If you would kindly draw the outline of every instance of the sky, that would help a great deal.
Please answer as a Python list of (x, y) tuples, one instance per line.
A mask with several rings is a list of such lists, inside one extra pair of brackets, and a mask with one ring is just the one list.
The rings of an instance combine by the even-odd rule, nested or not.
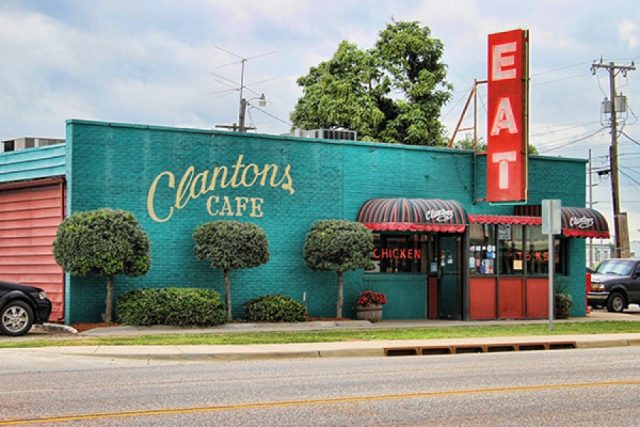
[[(609, 78), (605, 69), (592, 74), (593, 61), (623, 65), (640, 62), (640, 1), (622, 0), (613, 3), (589, 0), (522, 1), (472, 0), (377, 1), (335, 0), (192, 0), (82, 1), (62, 0), (24, 1), (0, 0), (0, 140), (26, 136), (64, 138), (65, 120), (72, 118), (183, 127), (209, 128), (238, 122), (241, 61), (245, 57), (243, 95), (249, 102), (248, 123), (261, 133), (278, 134), (290, 132), (289, 115), (301, 93), (295, 81), (312, 67), (331, 57), (343, 39), (365, 48), (373, 47), (379, 32), (391, 21), (418, 21), (443, 42), (449, 82), (454, 85), (453, 99), (442, 109), (441, 120), (452, 133), (474, 80), (487, 78), (487, 34), (521, 28), (530, 31), (530, 110), (529, 139), (542, 155), (587, 158), (591, 149), (593, 171), (607, 170), (610, 139), (607, 116), (601, 112), (601, 103), (609, 94)], [(631, 240), (640, 239), (640, 69), (616, 76), (617, 91), (627, 97), (627, 112), (620, 115), (623, 133), (619, 137), (620, 192), (621, 210), (628, 213)], [(606, 215), (613, 230), (610, 177), (592, 173), (593, 207)], [(479, 87), (478, 113), (479, 136), (486, 135), (486, 87)], [(257, 98), (264, 93), (268, 105), (260, 108)], [(469, 126), (473, 120), (470, 114), (462, 126)]]

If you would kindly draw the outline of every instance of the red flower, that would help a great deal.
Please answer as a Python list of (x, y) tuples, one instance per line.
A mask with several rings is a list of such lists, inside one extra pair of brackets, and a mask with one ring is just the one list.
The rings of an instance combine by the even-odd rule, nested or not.
[(360, 305), (365, 306), (374, 304), (378, 305), (382, 305), (387, 303), (387, 298), (385, 294), (377, 292), (370, 290), (366, 290), (361, 292), (357, 300), (356, 301), (356, 305)]

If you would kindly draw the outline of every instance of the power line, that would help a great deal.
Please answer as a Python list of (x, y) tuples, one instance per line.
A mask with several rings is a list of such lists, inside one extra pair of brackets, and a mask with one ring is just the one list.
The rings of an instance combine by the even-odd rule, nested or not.
[(575, 79), (583, 77), (588, 77), (588, 74), (577, 74), (579, 75), (570, 76), (551, 80), (545, 81), (538, 83), (533, 83), (529, 86), (533, 87), (537, 87), (553, 83), (555, 83), (567, 80)]
[[(603, 127), (594, 132), (588, 134), (571, 141), (565, 143), (545, 150), (540, 150), (540, 153), (546, 153), (571, 145), (589, 138), (594, 136), (601, 132), (606, 128)], [(543, 145), (545, 144), (540, 144)]]
[(623, 135), (632, 142), (638, 145), (640, 145), (640, 142), (637, 141), (626, 134), (625, 132), (621, 131), (620, 133)]
[(563, 70), (570, 68), (574, 68), (575, 67), (580, 66), (591, 63), (591, 61), (584, 61), (582, 62), (576, 63), (574, 64), (561, 67), (554, 69), (549, 70), (533, 74), (529, 77), (532, 77), (551, 73)]
[(293, 124), (292, 123), (278, 117), (258, 107), (254, 106), (251, 107), (259, 111), (260, 111), (268, 116), (269, 116), (289, 126), (293, 126)]
[(528, 135), (531, 137), (557, 133), (576, 128), (581, 127), (589, 126), (594, 124), (598, 124), (601, 122), (599, 121), (593, 121), (591, 122), (587, 122), (578, 124), (562, 125), (552, 125), (549, 127), (563, 127), (563, 129), (552, 130)]

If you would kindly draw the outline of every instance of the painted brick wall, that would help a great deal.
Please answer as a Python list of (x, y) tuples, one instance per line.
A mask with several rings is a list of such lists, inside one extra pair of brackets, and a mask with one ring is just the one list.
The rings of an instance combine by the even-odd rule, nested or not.
[[(362, 203), (370, 197), (400, 196), (456, 199), (463, 203), (469, 212), (511, 213), (512, 207), (491, 207), (484, 203), (473, 204), (473, 155), (469, 152), (368, 143), (348, 143), (273, 136), (103, 123), (72, 120), (67, 123), (67, 163), (69, 212), (108, 207), (130, 210), (150, 235), (152, 243), (152, 267), (147, 275), (139, 278), (117, 277), (116, 296), (137, 287), (185, 286), (211, 287), (223, 293), (221, 273), (212, 271), (207, 262), (196, 260), (193, 254), (192, 230), (202, 222), (219, 219), (235, 219), (254, 222), (265, 229), (270, 242), (271, 260), (261, 267), (231, 272), (233, 308), (236, 317), (242, 314), (242, 302), (267, 293), (283, 293), (299, 300), (306, 294), (309, 313), (314, 316), (331, 316), (335, 315), (336, 279), (335, 273), (310, 271), (303, 263), (302, 249), (306, 233), (315, 220), (326, 218), (354, 219)], [(289, 165), (294, 192), (256, 184), (251, 187), (223, 188), (193, 199), (164, 222), (152, 221), (147, 208), (148, 190), (158, 175), (168, 171), (174, 174), (176, 188), (184, 172), (192, 165), (198, 173), (224, 164), (230, 168), (237, 162), (239, 155), (243, 155), (243, 164), (276, 165), (281, 172)], [(345, 275), (345, 316), (353, 316), (353, 304), (359, 291), (366, 287), (387, 292), (390, 298), (384, 317), (424, 318), (426, 301), (424, 275), (375, 275), (352, 272)], [(584, 162), (539, 159), (531, 162), (532, 178), (551, 177), (553, 183), (532, 182), (532, 196), (539, 198), (558, 190), (567, 191), (558, 197), (580, 207), (584, 202)], [(97, 321), (104, 308), (105, 279), (69, 277), (67, 287), (67, 322)], [(226, 216), (214, 218), (208, 214), (206, 203), (209, 196), (263, 198), (261, 218)], [(166, 174), (159, 182), (154, 205), (157, 217), (164, 220), (175, 201), (175, 190), (170, 190)], [(479, 190), (483, 184), (483, 157), (479, 157)]]

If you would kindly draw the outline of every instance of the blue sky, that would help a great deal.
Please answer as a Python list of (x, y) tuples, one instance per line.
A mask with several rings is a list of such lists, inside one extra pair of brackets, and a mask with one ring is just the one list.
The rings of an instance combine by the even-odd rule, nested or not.
[[(586, 158), (591, 147), (595, 168), (605, 169), (610, 138), (608, 130), (602, 128), (601, 102), (610, 89), (605, 71), (592, 75), (589, 64), (598, 59), (624, 64), (640, 61), (640, 1), (626, 0), (610, 3), (599, 1), (475, 1), (471, 0), (379, 1), (304, 1), (300, 0), (174, 1), (21, 1), (3, 0), (0, 4), (0, 116), (0, 140), (23, 136), (64, 137), (64, 120), (71, 118), (205, 128), (237, 122), (240, 68), (236, 58), (225, 50), (248, 59), (244, 78), (249, 87), (246, 98), (264, 93), (268, 101), (265, 113), (251, 108), (249, 120), (262, 133), (287, 133), (289, 114), (301, 92), (294, 81), (312, 66), (330, 57), (343, 39), (367, 49), (373, 45), (380, 30), (392, 20), (416, 20), (431, 28), (432, 35), (443, 40), (449, 81), (454, 85), (454, 98), (442, 111), (442, 121), (452, 130), (474, 79), (486, 79), (486, 38), (489, 33), (525, 27), (530, 31), (530, 140), (542, 154)], [(629, 226), (632, 238), (640, 241), (640, 94), (640, 70), (616, 78), (619, 90), (628, 97), (629, 108), (620, 140), (621, 208), (630, 214)], [(594, 205), (611, 219), (610, 184), (607, 176), (595, 177)], [(486, 94), (481, 89), (479, 120), (484, 135)]]

